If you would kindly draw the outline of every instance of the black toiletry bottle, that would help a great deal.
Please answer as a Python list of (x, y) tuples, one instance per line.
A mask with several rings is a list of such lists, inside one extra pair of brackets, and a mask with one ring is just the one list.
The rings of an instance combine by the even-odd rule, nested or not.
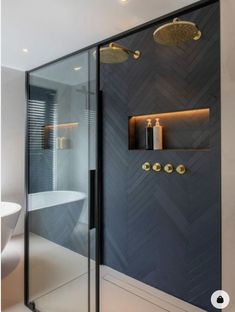
[(147, 124), (145, 130), (145, 146), (146, 150), (152, 150), (153, 148), (153, 128), (151, 123), (151, 119), (147, 119)]

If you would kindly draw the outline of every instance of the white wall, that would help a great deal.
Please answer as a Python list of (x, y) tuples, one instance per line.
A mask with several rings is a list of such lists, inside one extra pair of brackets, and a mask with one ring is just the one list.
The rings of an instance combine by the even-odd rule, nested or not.
[(229, 307), (223, 311), (234, 312), (235, 310), (235, 240), (235, 146), (234, 142), (235, 128), (235, 49), (235, 4), (234, 0), (221, 0), (221, 61), (222, 87), (221, 91), (222, 137), (222, 288), (229, 293), (231, 301)]
[(2, 197), (2, 201), (12, 201), (21, 204), (23, 208), (14, 234), (22, 233), (24, 229), (25, 195), (25, 155), (24, 157), (25, 149), (25, 129), (26, 111), (25, 88), (25, 72), (16, 70), (5, 67), (2, 67), (2, 83), (2, 100), (1, 129), (2, 137), (1, 160), (2, 174), (1, 179)]

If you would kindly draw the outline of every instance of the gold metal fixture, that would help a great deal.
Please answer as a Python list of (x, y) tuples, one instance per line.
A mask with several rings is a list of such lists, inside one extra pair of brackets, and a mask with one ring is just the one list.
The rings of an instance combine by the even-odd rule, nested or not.
[(121, 63), (127, 60), (129, 56), (131, 56), (135, 59), (137, 59), (139, 58), (141, 54), (139, 50), (135, 50), (135, 51), (129, 49), (119, 44), (115, 43), (110, 43), (108, 47), (101, 48), (100, 51), (100, 60), (102, 63), (113, 64), (117, 63)]
[(160, 163), (154, 163), (152, 167), (153, 170), (157, 172), (161, 171), (162, 166), (161, 165)]
[(142, 169), (146, 171), (150, 171), (151, 167), (151, 164), (149, 162), (145, 162), (142, 166)]
[(186, 172), (186, 167), (182, 164), (181, 164), (176, 167), (176, 171), (177, 173), (182, 175), (183, 174)]
[(184, 42), (190, 40), (197, 40), (201, 38), (202, 34), (195, 23), (187, 21), (182, 21), (178, 18), (174, 18), (173, 21), (163, 25), (159, 27), (154, 31), (153, 36), (155, 41), (161, 44), (168, 45), (176, 45)]
[(172, 173), (174, 169), (172, 164), (169, 163), (164, 166), (164, 171), (167, 173)]

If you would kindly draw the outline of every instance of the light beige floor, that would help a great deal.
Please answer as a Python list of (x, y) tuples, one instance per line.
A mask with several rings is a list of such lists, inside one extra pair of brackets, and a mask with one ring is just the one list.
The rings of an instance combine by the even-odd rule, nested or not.
[(10, 311), (14, 312), (14, 310), (10, 310), (6, 309), (16, 305), (21, 305), (21, 309), (15, 310), (18, 312), (28, 311), (22, 306), (24, 291), (24, 256), (24, 242), (22, 236), (16, 236), (11, 240), (5, 248), (2, 254), (1, 260), (2, 268), (2, 273), (1, 296), (2, 294), (1, 306), (2, 310), (6, 311)]
[(29, 284), (30, 291), (29, 296), (32, 301), (50, 292), (87, 273), (88, 271), (88, 258), (52, 242), (37, 235), (31, 233), (30, 238), (29, 254), (30, 260), (30, 280)]
[[(88, 287), (87, 258), (84, 257), (67, 249), (35, 235), (32, 235), (32, 241), (31, 254), (33, 252), (31, 274), (35, 284), (31, 286), (32, 290), (31, 294), (36, 304), (37, 309), (43, 312), (87, 312), (87, 289)], [(176, 298), (140, 282), (105, 266), (101, 266), (101, 312), (197, 312), (201, 312), (202, 310)], [(23, 304), (23, 237), (15, 237), (11, 241), (4, 252), (3, 257), (3, 270), (2, 291), (2, 308), (4, 312), (23, 312), (30, 311)], [(93, 296), (95, 290), (94, 286), (95, 282), (91, 279), (91, 290)], [(93, 262), (91, 274), (94, 278), (94, 264)], [(91, 305), (92, 311), (94, 311), (94, 305)]]

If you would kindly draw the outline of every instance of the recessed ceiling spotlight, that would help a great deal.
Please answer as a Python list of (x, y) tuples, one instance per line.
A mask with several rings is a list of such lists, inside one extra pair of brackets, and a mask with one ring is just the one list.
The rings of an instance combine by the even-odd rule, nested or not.
[(77, 71), (81, 69), (83, 67), (79, 66), (78, 67), (74, 67), (74, 70)]
[(123, 4), (127, 4), (128, 2), (128, 0), (121, 0), (119, 1)]
[(27, 48), (22, 48), (22, 52), (27, 53), (29, 52)]

